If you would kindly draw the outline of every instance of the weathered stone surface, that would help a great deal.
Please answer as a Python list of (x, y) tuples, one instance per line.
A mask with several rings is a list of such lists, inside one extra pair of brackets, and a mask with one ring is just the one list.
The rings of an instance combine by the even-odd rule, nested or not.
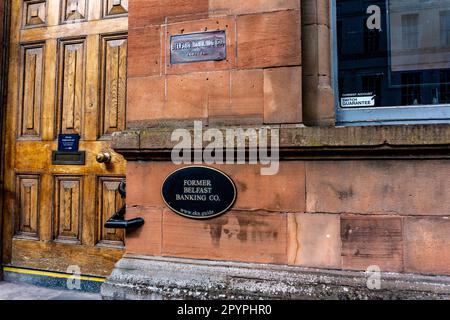
[(340, 219), (340, 215), (330, 214), (305, 214), (301, 213), (295, 214), (293, 213), (288, 215), (288, 254), (289, 264), (306, 267), (337, 269), (341, 269), (342, 265), (341, 252)]
[(209, 8), (209, 0), (173, 0), (169, 1), (165, 0), (132, 0), (129, 4), (129, 27), (132, 28), (158, 24), (163, 24), (167, 18), (171, 18), (188, 15), (192, 15), (204, 13), (207, 13)]
[(238, 16), (237, 21), (237, 64), (239, 68), (255, 68), (281, 66), (301, 65), (301, 61), (300, 10), (291, 10), (271, 13)]
[(142, 300), (179, 299), (253, 299), (257, 298), (274, 299), (411, 299), (450, 299), (450, 277), (431, 277), (415, 275), (404, 275), (392, 273), (381, 273), (381, 290), (369, 290), (367, 284), (368, 278), (364, 272), (349, 272), (268, 265), (233, 263), (126, 255), (122, 260), (118, 262), (112, 274), (102, 287), (102, 295), (104, 299), (138, 299)]
[(138, 148), (140, 147), (140, 143), (139, 139), (140, 133), (135, 131), (127, 131), (125, 132), (118, 132), (113, 134), (113, 139), (112, 148), (117, 149), (131, 149)]
[(427, 161), (417, 160), (404, 161), (390, 160), (381, 160), (361, 161), (324, 161), (308, 162), (306, 166), (307, 177), (307, 212), (338, 213), (352, 213), (360, 215), (388, 215), (401, 216), (409, 215), (424, 216), (428, 215), (443, 216), (449, 214), (450, 202), (450, 160), (431, 160)]
[[(165, 179), (171, 172), (180, 168), (170, 162), (144, 162), (140, 163), (134, 161), (127, 164), (127, 204), (131, 206), (143, 206), (157, 208), (163, 208), (165, 205), (161, 196), (161, 187)], [(147, 225), (142, 228), (146, 229)]]
[(264, 70), (264, 124), (300, 124), (302, 121), (302, 67), (285, 67), (283, 68), (272, 68)]
[[(233, 209), (250, 211), (261, 210), (272, 212), (305, 212), (305, 179), (304, 162), (281, 162), (278, 175), (272, 176), (264, 176), (260, 174), (261, 165), (214, 165), (210, 166), (223, 171), (233, 179), (237, 187), (238, 197)], [(127, 178), (128, 186), (127, 201), (128, 205), (149, 206), (161, 208), (165, 206), (161, 196), (161, 187), (168, 174), (182, 167), (168, 162), (134, 162), (127, 163)]]
[(163, 119), (192, 119), (192, 121), (202, 119), (206, 119), (208, 115), (208, 104), (209, 94), (208, 90), (209, 82), (207, 73), (190, 73), (183, 75), (173, 75), (167, 76), (166, 99), (167, 101), (163, 115)]
[(303, 47), (302, 54), (303, 72), (305, 76), (324, 76), (331, 77), (331, 55), (329, 54), (330, 50), (330, 30), (327, 26), (321, 25), (310, 25), (302, 27), (302, 35)]
[[(389, 148), (395, 147), (410, 151), (415, 151), (408, 147), (437, 147), (444, 150), (450, 151), (450, 125), (445, 124), (441, 125), (426, 125), (392, 126), (354, 127), (336, 127), (332, 128), (308, 127), (292, 125), (278, 126), (266, 126), (270, 128), (280, 129), (280, 149), (313, 149), (317, 150), (324, 149), (362, 147), (385, 149), (389, 152)], [(169, 127), (149, 128), (115, 134), (113, 138), (114, 144), (118, 150), (146, 149), (151, 150), (172, 149), (176, 143), (171, 141), (172, 131), (179, 126), (170, 127)], [(129, 144), (130, 135), (144, 136), (149, 139), (141, 139), (141, 143), (137, 148), (135, 143)], [(182, 127), (189, 129), (194, 125), (193, 119)], [(235, 129), (240, 127), (218, 127), (223, 132), (227, 129)], [(263, 127), (248, 126), (243, 129), (251, 128), (260, 129)]]
[(162, 249), (162, 214), (163, 210), (149, 206), (127, 206), (126, 218), (131, 219), (140, 217), (145, 220), (145, 225), (138, 229), (128, 231), (126, 237), (126, 249), (128, 253), (139, 254), (148, 254), (161, 255)]
[(187, 219), (178, 215), (167, 209), (163, 216), (163, 256), (216, 260), (221, 260), (281, 264), (287, 264), (286, 249), (287, 236), (286, 231), (287, 218), (286, 214), (278, 213), (239, 211), (233, 211), (214, 219), (200, 221)]
[(352, 270), (367, 270), (370, 266), (375, 266), (383, 271), (392, 271), (399, 272), (403, 271), (403, 226), (401, 217), (365, 217), (348, 215), (341, 218), (342, 259), (342, 265), (343, 269)]
[(301, 2), (302, 8), (302, 53), (303, 79), (303, 119), (305, 124), (311, 126), (334, 126), (335, 122), (335, 105), (334, 92), (331, 86), (331, 45), (330, 36), (331, 36), (329, 19), (330, 15), (329, 8), (329, 1), (323, 0), (309, 0)]
[(305, 128), (299, 127), (283, 127), (280, 134), (281, 138), (281, 145), (288, 147), (300, 146), (309, 147), (332, 147), (357, 146), (361, 147), (366, 146), (409, 146), (432, 145), (450, 145), (450, 125), (446, 124), (442, 125), (424, 125), (392, 126), (341, 127), (330, 127), (326, 128), (314, 127)]
[(302, 19), (302, 25), (319, 24), (329, 26), (330, 22), (330, 0), (305, 0), (301, 1)]
[(309, 126), (332, 127), (335, 125), (335, 107), (334, 92), (331, 86), (330, 76), (324, 76), (314, 75), (308, 76), (304, 75), (302, 80), (303, 100), (303, 121), (305, 125)]
[(262, 124), (264, 109), (264, 73), (262, 69), (256, 69), (254, 70), (239, 70), (231, 72), (231, 101), (232, 107), (228, 112), (228, 116), (245, 117), (253, 117), (262, 119), (258, 122)]
[(149, 26), (149, 27), (129, 29), (129, 46), (128, 53), (129, 51), (128, 62), (128, 78), (160, 75), (162, 70), (161, 59), (161, 26)]
[(305, 168), (303, 162), (291, 161), (293, 162), (281, 162), (279, 168), (278, 174), (271, 176), (265, 176), (261, 175), (261, 166), (257, 165), (246, 165), (244, 166), (236, 165), (216, 167), (227, 172), (232, 177), (236, 184), (238, 189), (238, 198), (235, 207), (244, 210), (251, 210), (260, 209), (275, 212), (305, 212)]
[[(450, 216), (442, 217), (409, 217), (405, 218), (405, 271), (410, 272), (416, 272), (436, 274), (443, 274), (450, 275)], [(450, 207), (447, 212), (450, 214)]]
[(127, 122), (128, 124), (152, 118), (155, 119), (160, 119), (165, 117), (165, 109), (166, 103), (165, 98), (166, 80), (164, 76), (156, 76), (152, 77), (128, 78), (127, 113)]
[(244, 1), (228, 0), (209, 0), (209, 6), (210, 12), (216, 12), (232, 14), (241, 15), (241, 14), (258, 13), (276, 11), (286, 10), (291, 9), (300, 9), (300, 0), (279, 0), (275, 1), (271, 0), (248, 0)]

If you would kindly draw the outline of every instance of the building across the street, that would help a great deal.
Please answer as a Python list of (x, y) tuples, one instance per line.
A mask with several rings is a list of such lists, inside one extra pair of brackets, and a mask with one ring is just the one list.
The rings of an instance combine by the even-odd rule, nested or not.
[(117, 0), (4, 0), (0, 2), (2, 37), (0, 88), (1, 99), (1, 271), (4, 279), (102, 293), (103, 299), (450, 299), (450, 0)]

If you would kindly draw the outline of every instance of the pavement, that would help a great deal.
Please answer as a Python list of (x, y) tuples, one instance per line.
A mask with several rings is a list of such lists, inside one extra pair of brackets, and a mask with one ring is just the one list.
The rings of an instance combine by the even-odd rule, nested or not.
[(35, 286), (27, 284), (22, 283), (0, 282), (0, 300), (101, 300), (101, 295), (99, 294), (87, 293), (78, 291), (62, 290), (58, 290)]

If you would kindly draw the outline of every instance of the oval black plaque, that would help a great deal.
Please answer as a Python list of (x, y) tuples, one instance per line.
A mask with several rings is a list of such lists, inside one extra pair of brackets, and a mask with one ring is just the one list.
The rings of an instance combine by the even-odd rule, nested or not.
[(162, 197), (167, 206), (176, 213), (188, 218), (199, 219), (207, 219), (216, 217), (228, 211), (233, 205), (236, 199), (237, 191), (234, 183), (226, 174), (218, 170), (212, 168), (200, 166), (192, 166), (177, 170), (169, 175), (164, 182), (162, 188)]

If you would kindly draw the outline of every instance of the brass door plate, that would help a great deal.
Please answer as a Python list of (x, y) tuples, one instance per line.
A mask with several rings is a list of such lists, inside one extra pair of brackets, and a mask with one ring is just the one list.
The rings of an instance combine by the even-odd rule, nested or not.
[(53, 151), (52, 154), (52, 164), (55, 165), (85, 165), (86, 156), (86, 152), (85, 151), (73, 152), (67, 152)]

